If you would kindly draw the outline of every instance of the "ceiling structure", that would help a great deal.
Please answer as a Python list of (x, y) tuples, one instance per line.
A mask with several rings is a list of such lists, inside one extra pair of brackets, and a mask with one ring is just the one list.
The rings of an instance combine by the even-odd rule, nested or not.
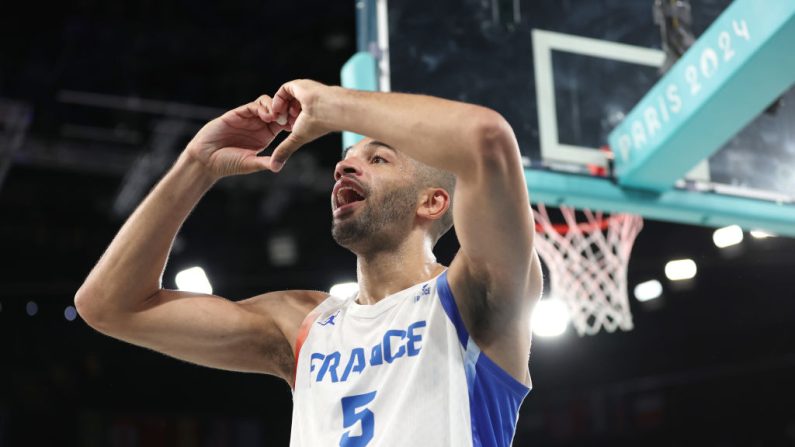
[[(301, 77), (337, 84), (340, 65), (355, 51), (354, 2), (104, 2), (85, 0), (52, 8), (19, 2), (0, 17), (0, 242), (4, 256), (0, 279), (0, 376), (0, 443), (35, 445), (85, 445), (87, 420), (116, 428), (120, 415), (146, 421), (157, 419), (178, 423), (182, 416), (224, 427), (254, 426), (261, 439), (284, 445), (289, 432), (290, 394), (277, 380), (201, 369), (101, 336), (79, 321), (65, 321), (63, 313), (80, 284), (126, 218), (204, 122), (263, 93), (273, 93), (284, 81)], [(654, 277), (664, 282), (664, 297), (644, 304), (633, 300), (634, 331), (577, 338), (571, 330), (560, 339), (535, 339), (531, 363), (535, 388), (522, 410), (516, 445), (539, 439), (556, 446), (591, 439), (653, 440), (660, 430), (690, 430), (692, 416), (718, 410), (731, 392), (739, 409), (730, 413), (752, 425), (737, 440), (762, 426), (781, 437), (795, 425), (792, 409), (774, 412), (793, 388), (795, 295), (788, 280), (795, 265), (795, 240), (780, 238), (747, 240), (728, 251), (713, 246), (710, 229), (648, 221), (636, 243), (629, 269), (630, 286)], [(340, 154), (340, 136), (328, 136), (295, 155), (281, 174), (263, 173), (221, 180), (196, 208), (178, 236), (164, 276), (164, 287), (174, 287), (175, 272), (198, 264), (206, 270), (216, 293), (235, 300), (283, 288), (326, 289), (336, 282), (355, 279), (355, 258), (331, 240), (329, 199), (333, 167)], [(666, 283), (662, 272), (666, 260), (688, 256), (698, 262), (698, 276), (688, 284)], [(450, 262), (457, 245), (452, 233), (437, 247), (439, 261)], [(31, 300), (39, 307), (35, 318), (25, 314)], [(53, 430), (35, 431), (39, 422), (49, 423)], [(57, 416), (71, 410), (80, 417)], [(706, 422), (705, 433), (719, 421)]]

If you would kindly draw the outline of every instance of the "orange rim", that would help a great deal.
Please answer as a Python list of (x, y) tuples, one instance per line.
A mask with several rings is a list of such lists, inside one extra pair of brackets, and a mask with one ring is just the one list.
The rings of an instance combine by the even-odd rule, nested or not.
[[(603, 231), (607, 229), (611, 220), (620, 218), (620, 216), (610, 216), (601, 219), (594, 223), (578, 223), (577, 226), (582, 233), (590, 233), (597, 230)], [(549, 224), (554, 231), (561, 235), (569, 232), (570, 226), (564, 223)], [(545, 228), (541, 223), (535, 222), (536, 232), (545, 233)]]

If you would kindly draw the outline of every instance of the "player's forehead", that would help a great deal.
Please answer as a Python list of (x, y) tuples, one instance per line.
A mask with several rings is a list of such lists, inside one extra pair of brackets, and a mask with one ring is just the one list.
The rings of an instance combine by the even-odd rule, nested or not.
[(345, 148), (342, 155), (342, 159), (345, 159), (351, 156), (365, 155), (378, 150), (384, 150), (392, 152), (399, 158), (403, 158), (403, 155), (397, 150), (385, 143), (368, 137), (365, 137), (353, 145)]

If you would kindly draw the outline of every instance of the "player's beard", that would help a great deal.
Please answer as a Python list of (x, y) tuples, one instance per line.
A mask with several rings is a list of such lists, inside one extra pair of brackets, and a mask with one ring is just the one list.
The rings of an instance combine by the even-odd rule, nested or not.
[(332, 236), (338, 244), (358, 254), (365, 254), (369, 252), (394, 249), (410, 232), (418, 198), (416, 185), (411, 184), (398, 186), (381, 194), (376, 193), (368, 196), (362, 207), (354, 215), (338, 220), (333, 218), (332, 225)]

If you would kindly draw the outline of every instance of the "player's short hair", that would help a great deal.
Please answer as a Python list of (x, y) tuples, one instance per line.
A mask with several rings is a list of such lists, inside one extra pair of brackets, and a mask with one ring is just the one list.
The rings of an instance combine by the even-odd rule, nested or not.
[(418, 161), (411, 159), (414, 169), (415, 178), (418, 186), (422, 188), (427, 187), (438, 187), (443, 189), (448, 192), (451, 202), (449, 207), (441, 219), (434, 221), (431, 228), (434, 246), (440, 238), (452, 228), (453, 224), (452, 204), (456, 182), (456, 176), (447, 171), (427, 165)]

